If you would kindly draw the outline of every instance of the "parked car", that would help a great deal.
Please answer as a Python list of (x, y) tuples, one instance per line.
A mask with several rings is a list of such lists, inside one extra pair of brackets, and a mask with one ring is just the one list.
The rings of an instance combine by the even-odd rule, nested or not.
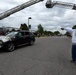
[(6, 29), (1, 27), (0, 28), (0, 35), (5, 35), (6, 31)]
[(33, 33), (28, 31), (24, 31), (26, 30), (22, 31), (14, 31), (9, 33), (4, 36), (0, 36), (0, 48), (4, 48), (9, 51), (14, 51), (16, 47), (21, 46), (27, 44), (31, 45), (34, 44), (35, 40), (35, 37)]

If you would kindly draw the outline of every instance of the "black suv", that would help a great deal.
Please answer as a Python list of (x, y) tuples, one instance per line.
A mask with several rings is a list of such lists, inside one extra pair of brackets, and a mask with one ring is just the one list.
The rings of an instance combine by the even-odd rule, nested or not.
[(28, 31), (24, 31), (26, 30), (22, 31), (15, 31), (11, 32), (4, 36), (0, 36), (0, 48), (4, 48), (9, 51), (11, 51), (16, 50), (14, 49), (18, 46), (21, 46), (26, 44), (30, 44), (30, 45), (34, 44), (35, 40), (35, 37), (33, 33)]

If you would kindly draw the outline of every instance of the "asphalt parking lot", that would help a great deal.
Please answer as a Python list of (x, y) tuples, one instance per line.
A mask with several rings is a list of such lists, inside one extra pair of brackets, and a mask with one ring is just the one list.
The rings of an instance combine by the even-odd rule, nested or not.
[(19, 48), (12, 52), (10, 52), (0, 51), (0, 75), (76, 75), (76, 65), (74, 63), (70, 63), (71, 57), (71, 38), (63, 37), (49, 37), (45, 38), (36, 38), (36, 41), (34, 45), (30, 46), (26, 45), (28, 46), (24, 46)]

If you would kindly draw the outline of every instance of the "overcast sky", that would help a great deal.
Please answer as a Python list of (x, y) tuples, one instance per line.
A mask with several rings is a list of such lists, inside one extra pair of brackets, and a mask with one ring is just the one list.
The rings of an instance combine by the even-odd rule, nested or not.
[[(37, 30), (37, 28), (38, 24), (42, 24), (42, 26), (43, 26), (45, 30), (60, 30), (60, 27), (73, 27), (71, 26), (76, 25), (76, 10), (73, 10), (64, 8), (56, 7), (56, 6), (52, 8), (48, 9), (45, 7), (46, 0), (42, 2), (40, 2), (24, 9), (16, 13), (15, 13), (8, 17), (4, 19), (0, 20), (0, 26), (15, 27), (19, 28), (22, 23), (24, 23), (28, 24), (28, 17), (29, 17), (33, 18), (29, 20), (30, 25), (32, 25), (32, 29), (31, 27), (32, 30)], [(30, 0), (0, 0), (0, 13), (1, 13), (7, 10), (19, 5), (28, 1)], [(64, 0), (52, 0), (55, 1), (60, 1), (64, 2), (75, 3), (76, 5), (76, 0), (66, 0), (68, 1)]]

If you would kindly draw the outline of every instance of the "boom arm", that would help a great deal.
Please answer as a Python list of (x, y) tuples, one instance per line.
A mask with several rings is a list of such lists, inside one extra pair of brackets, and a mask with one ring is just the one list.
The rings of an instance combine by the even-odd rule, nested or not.
[(11, 15), (12, 14), (17, 12), (25, 8), (30, 6), (39, 2), (40, 2), (45, 0), (31, 0), (27, 2), (13, 8), (4, 12), (0, 14), (0, 20), (1, 20)]
[[(6, 11), (2, 13), (0, 13), (0, 20), (1, 20), (11, 15), (12, 14), (13, 14), (25, 8), (30, 6), (39, 2), (43, 1), (45, 0), (31, 0), (27, 2), (13, 8)], [(76, 4), (70, 3), (65, 2), (55, 1), (52, 2), (51, 0), (47, 0), (46, 5), (47, 8), (51, 8), (56, 5), (59, 6), (60, 6), (64, 7), (69, 8), (69, 7), (75, 10), (76, 10)]]
[(47, 0), (46, 5), (47, 8), (51, 8), (56, 5), (59, 6), (69, 8), (76, 10), (76, 4), (70, 3), (65, 2), (55, 1), (52, 2), (51, 0)]

